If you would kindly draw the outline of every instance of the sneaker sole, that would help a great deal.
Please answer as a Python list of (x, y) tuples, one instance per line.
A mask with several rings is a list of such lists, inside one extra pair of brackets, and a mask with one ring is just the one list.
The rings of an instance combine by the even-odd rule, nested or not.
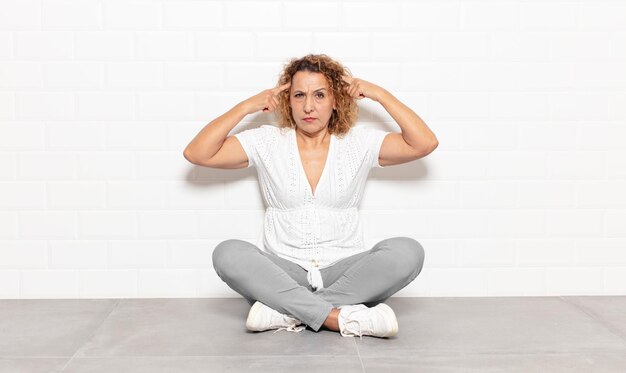
[(399, 328), (398, 324), (397, 319), (394, 312), (391, 307), (383, 303), (381, 303), (374, 307), (377, 308), (382, 312), (384, 313), (387, 318), (387, 319), (392, 320), (391, 328), (390, 332), (383, 335), (380, 337), (392, 337), (397, 335), (398, 333)]
[(262, 331), (264, 330), (260, 330), (253, 327), (254, 323), (254, 319), (255, 320), (258, 313), (263, 306), (263, 304), (257, 301), (253, 305), (250, 310), (246, 321), (246, 328), (251, 331)]

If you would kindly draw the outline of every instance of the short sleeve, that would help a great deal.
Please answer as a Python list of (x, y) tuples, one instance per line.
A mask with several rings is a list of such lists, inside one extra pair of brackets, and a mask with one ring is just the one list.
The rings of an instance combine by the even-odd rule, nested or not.
[(248, 160), (248, 167), (256, 166), (259, 162), (259, 154), (261, 154), (264, 147), (268, 145), (267, 137), (271, 136), (276, 127), (269, 125), (264, 125), (258, 128), (249, 129), (241, 132), (234, 135), (238, 140), (247, 156)]
[(357, 134), (359, 138), (360, 143), (364, 146), (367, 151), (368, 159), (370, 163), (370, 168), (384, 168), (384, 166), (381, 166), (378, 161), (382, 144), (387, 134), (392, 133), (390, 132), (374, 128), (364, 127), (354, 127), (358, 129)]
[(247, 156), (248, 160), (248, 167), (252, 167), (252, 166), (256, 165), (254, 154), (254, 129), (249, 129), (251, 130), (246, 130), (234, 135), (236, 137)]

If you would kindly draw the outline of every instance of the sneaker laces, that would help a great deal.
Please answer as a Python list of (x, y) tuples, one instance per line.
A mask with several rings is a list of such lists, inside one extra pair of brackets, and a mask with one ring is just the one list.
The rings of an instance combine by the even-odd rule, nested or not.
[(306, 328), (307, 327), (303, 325), (301, 326), (297, 326), (294, 324), (292, 325), (287, 326), (289, 327), (282, 327), (277, 329), (272, 333), (274, 334), (278, 332), (279, 331), (284, 330), (290, 332), (296, 332), (296, 333), (300, 332)]
[(380, 304), (375, 307), (369, 308), (362, 304), (350, 306), (340, 306), (339, 323), (342, 336), (359, 336), (361, 340), (363, 335), (370, 335), (376, 337), (391, 337), (396, 335), (398, 331), (397, 321), (393, 312), (390, 307), (385, 304)]
[[(346, 315), (345, 316), (344, 326), (344, 330), (359, 336), (359, 337), (362, 341), (363, 332), (363, 329), (361, 323), (362, 321), (356, 318), (352, 320), (351, 316), (353, 313), (357, 313), (364, 310), (366, 310), (369, 308), (363, 308), (359, 309), (356, 309), (351, 311)], [(348, 326), (352, 324), (354, 324), (358, 325), (358, 331), (357, 333), (356, 328), (351, 328)]]
[(279, 331), (284, 330), (290, 332), (300, 332), (306, 328), (306, 325), (297, 326), (303, 323), (301, 321), (289, 315), (280, 314), (279, 319), (274, 325), (278, 324), (279, 325), (283, 325), (287, 324), (288, 326), (280, 327), (273, 332), (274, 334)]
[[(358, 335), (360, 340), (362, 340), (362, 335), (363, 335), (360, 321), (356, 320), (352, 320), (347, 322), (346, 323), (345, 329), (349, 331), (356, 335)], [(349, 330), (348, 327), (348, 323), (351, 323), (349, 322), (353, 322), (357, 324), (359, 328), (358, 333), (354, 330)]]

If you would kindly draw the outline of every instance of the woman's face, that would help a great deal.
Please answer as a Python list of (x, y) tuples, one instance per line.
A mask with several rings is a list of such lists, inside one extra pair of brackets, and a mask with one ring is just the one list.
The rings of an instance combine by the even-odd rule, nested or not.
[(326, 79), (322, 73), (318, 73), (306, 71), (298, 71), (293, 75), (290, 90), (290, 104), (294, 121), (299, 128), (305, 132), (314, 133), (327, 127), (335, 105), (334, 97)]

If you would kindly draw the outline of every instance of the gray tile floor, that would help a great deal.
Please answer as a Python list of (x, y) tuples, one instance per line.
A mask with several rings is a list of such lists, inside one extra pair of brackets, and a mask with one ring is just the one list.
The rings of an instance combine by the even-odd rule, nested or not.
[(393, 339), (363, 338), (345, 338), (331, 331), (314, 332), (308, 329), (300, 333), (278, 332), (249, 333), (245, 329), (245, 320), (249, 307), (242, 298), (194, 299), (57, 300), (0, 300), (0, 372), (134, 372), (299, 372), (452, 372), (456, 371), (505, 372), (626, 372), (626, 297), (500, 297), (496, 298), (391, 298), (388, 303), (396, 312), (400, 326), (400, 334)]

